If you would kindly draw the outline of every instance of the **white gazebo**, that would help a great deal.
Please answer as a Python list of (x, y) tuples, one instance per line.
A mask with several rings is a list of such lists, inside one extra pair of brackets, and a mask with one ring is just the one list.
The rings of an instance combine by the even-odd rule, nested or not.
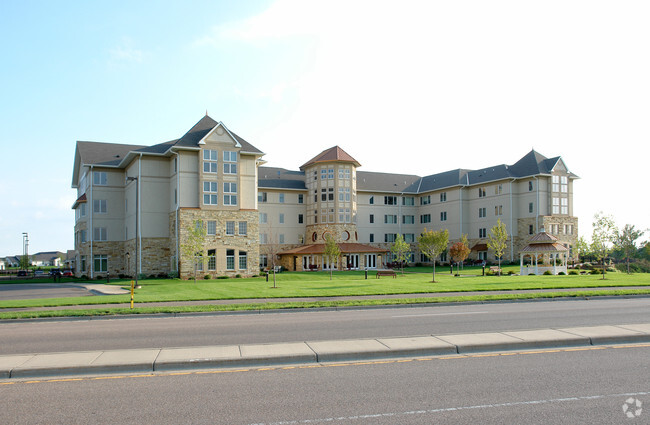
[[(557, 238), (547, 233), (543, 230), (531, 238), (528, 245), (521, 250), (520, 255), (520, 275), (541, 275), (548, 271), (555, 275), (561, 272), (567, 273), (567, 256), (568, 248), (558, 242)], [(543, 257), (548, 255), (549, 265), (539, 265), (539, 256)], [(524, 257), (530, 257), (530, 263), (524, 266)], [(558, 259), (562, 261), (560, 265), (556, 264)]]

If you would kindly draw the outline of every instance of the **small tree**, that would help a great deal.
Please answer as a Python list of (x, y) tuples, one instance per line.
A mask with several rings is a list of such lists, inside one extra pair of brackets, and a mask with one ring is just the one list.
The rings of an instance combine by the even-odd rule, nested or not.
[(616, 231), (615, 244), (616, 248), (621, 251), (626, 261), (628, 275), (630, 273), (629, 264), (630, 257), (634, 256), (637, 253), (638, 249), (636, 242), (645, 232), (644, 231), (636, 230), (634, 226), (629, 224), (626, 224), (621, 231)]
[(192, 257), (194, 277), (194, 283), (196, 283), (197, 261), (199, 257), (202, 262), (204, 245), (207, 232), (201, 220), (195, 220), (194, 225), (190, 230), (186, 242), (182, 245), (183, 255), (191, 259)]
[(506, 227), (504, 223), (499, 219), (497, 223), (491, 230), (488, 236), (488, 240), (487, 244), (488, 248), (494, 251), (494, 253), (498, 260), (498, 271), (499, 277), (501, 274), (501, 259), (507, 247), (507, 243), (508, 235)]
[(28, 270), (30, 265), (30, 260), (28, 255), (22, 255), (20, 258), (20, 264), (19, 262), (20, 269), (24, 270)]
[(602, 262), (603, 281), (605, 278), (605, 261), (611, 250), (616, 237), (616, 229), (613, 218), (609, 215), (604, 215), (601, 211), (594, 216), (592, 237), (591, 250), (597, 260)]
[(575, 245), (574, 246), (574, 256), (578, 258), (578, 261), (580, 261), (580, 257), (590, 255), (590, 249), (589, 245), (584, 238), (585, 237), (580, 236), (577, 240)]
[(460, 265), (469, 255), (471, 251), (468, 242), (467, 237), (464, 233), (461, 237), (461, 241), (455, 243), (450, 247), (449, 252), (452, 258), (457, 264), (458, 276), (460, 273)]
[(270, 269), (266, 273), (273, 273), (273, 288), (277, 288), (276, 283), (276, 271), (278, 264), (278, 259), (281, 246), (277, 241), (275, 233), (271, 233), (268, 237), (267, 243), (260, 245), (260, 252), (267, 256), (267, 265)]
[(403, 263), (408, 259), (408, 255), (410, 252), (410, 245), (405, 242), (401, 234), (398, 234), (395, 241), (391, 247), (391, 252), (394, 256), (396, 260), (400, 262), (400, 267), (402, 275), (403, 273)]
[(429, 230), (425, 228), (423, 233), (418, 238), (418, 248), (423, 253), (433, 262), (433, 275), (432, 282), (435, 283), (435, 273), (436, 259), (447, 247), (449, 238), (449, 234), (447, 229), (437, 231)]
[(327, 259), (330, 266), (330, 280), (332, 280), (332, 274), (333, 264), (337, 263), (341, 255), (340, 249), (338, 245), (334, 239), (330, 234), (326, 234), (325, 239), (325, 248), (324, 255)]

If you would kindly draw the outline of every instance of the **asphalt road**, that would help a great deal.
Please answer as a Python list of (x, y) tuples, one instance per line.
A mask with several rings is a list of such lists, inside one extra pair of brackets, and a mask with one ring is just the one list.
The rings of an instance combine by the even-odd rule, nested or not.
[(323, 365), (306, 368), (301, 367), (230, 370), (132, 376), (87, 377), (76, 380), (31, 380), (7, 384), (0, 381), (0, 395), (4, 403), (0, 413), (0, 423), (25, 424), (115, 424), (263, 424), (267, 425), (312, 424), (430, 424), (434, 423), (529, 424), (564, 424), (568, 423), (631, 424), (650, 422), (650, 347), (585, 348), (580, 351), (555, 350), (453, 357)]
[(493, 303), (489, 304), (327, 311), (280, 312), (261, 314), (225, 315), (190, 315), (174, 317), (58, 320), (59, 321), (0, 322), (0, 354), (11, 354), (134, 348), (154, 348), (299, 341), (463, 333), (618, 324), (650, 323), (650, 298), (609, 299), (535, 302)]

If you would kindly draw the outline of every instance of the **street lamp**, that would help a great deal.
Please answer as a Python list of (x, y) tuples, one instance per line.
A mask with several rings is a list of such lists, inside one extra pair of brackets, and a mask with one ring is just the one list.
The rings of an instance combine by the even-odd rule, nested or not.
[(29, 245), (28, 233), (26, 232), (22, 232), (23, 238), (23, 257), (22, 261), (24, 262), (25, 269), (29, 269), (28, 244)]
[(138, 239), (139, 231), (139, 207), (138, 209), (139, 201), (139, 186), (138, 177), (131, 177), (127, 176), (126, 179), (127, 182), (134, 181), (136, 182), (136, 204), (135, 219), (136, 223), (135, 230), (135, 288), (139, 288), (142, 287), (138, 284), (139, 262), (139, 237)]

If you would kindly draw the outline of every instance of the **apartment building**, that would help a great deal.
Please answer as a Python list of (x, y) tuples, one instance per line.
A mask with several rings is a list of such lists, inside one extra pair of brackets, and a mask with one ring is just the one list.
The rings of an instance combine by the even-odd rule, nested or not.
[[(506, 260), (515, 260), (532, 235), (544, 229), (570, 250), (577, 240), (578, 223), (573, 214), (573, 183), (576, 178), (560, 157), (547, 158), (532, 150), (513, 165), (499, 165), (476, 170), (459, 169), (426, 176), (358, 171), (360, 163), (338, 146), (325, 150), (293, 171), (264, 166), (263, 152), (206, 114), (181, 138), (150, 146), (79, 141), (76, 146), (72, 186), (78, 192), (73, 208), (75, 212), (75, 267), (77, 276), (121, 275), (176, 273), (182, 278), (193, 276), (195, 267), (201, 276), (251, 276), (269, 264), (269, 256), (274, 256), (289, 270), (307, 270), (337, 268), (379, 268), (392, 259), (388, 250), (399, 233), (412, 245), (412, 262), (429, 262), (417, 251), (416, 238), (425, 229), (448, 229), (452, 243), (466, 233), (472, 249), (471, 258), (492, 261), (493, 255), (487, 248), (487, 235), (499, 219), (505, 223), (510, 237)], [(330, 235), (338, 244), (344, 257), (336, 264), (330, 264), (323, 255), (325, 240)], [(198, 226), (204, 231), (204, 247), (193, 254), (187, 251), (191, 230)]]

